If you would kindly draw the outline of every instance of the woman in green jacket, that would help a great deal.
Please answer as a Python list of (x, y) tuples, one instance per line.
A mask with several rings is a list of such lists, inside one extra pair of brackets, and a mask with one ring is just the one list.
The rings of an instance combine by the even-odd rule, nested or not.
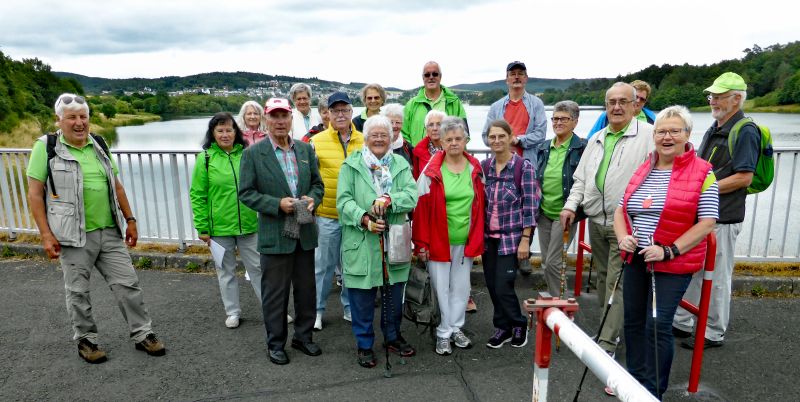
[[(416, 352), (403, 338), (400, 331), (404, 287), (409, 275), (410, 263), (398, 264), (384, 264), (387, 255), (381, 250), (380, 237), (387, 231), (390, 225), (401, 225), (407, 221), (407, 215), (416, 205), (418, 192), (407, 161), (391, 152), (391, 123), (386, 117), (378, 115), (368, 118), (364, 124), (365, 145), (362, 150), (353, 152), (345, 161), (340, 170), (337, 189), (337, 208), (342, 229), (342, 265), (345, 285), (350, 293), (353, 332), (356, 337), (358, 364), (369, 369), (377, 364), (372, 349), (375, 337), (373, 328), (374, 304), (377, 288), (382, 290), (382, 303), (381, 326), (385, 341), (384, 347), (403, 356), (413, 356)], [(388, 285), (384, 287), (384, 274)]]
[(243, 134), (230, 113), (222, 112), (214, 115), (210, 120), (202, 148), (205, 150), (197, 155), (190, 190), (190, 196), (195, 225), (199, 238), (211, 247), (213, 242), (222, 246), (225, 250), (221, 264), (217, 263), (217, 273), (220, 291), (227, 317), (225, 323), (228, 328), (238, 328), (241, 312), (239, 301), (239, 286), (235, 271), (237, 264), (235, 252), (237, 248), (249, 275), (257, 299), (261, 301), (261, 274), (260, 259), (257, 249), (257, 213), (238, 201), (238, 195), (240, 162), (243, 150), (247, 145), (244, 140)]

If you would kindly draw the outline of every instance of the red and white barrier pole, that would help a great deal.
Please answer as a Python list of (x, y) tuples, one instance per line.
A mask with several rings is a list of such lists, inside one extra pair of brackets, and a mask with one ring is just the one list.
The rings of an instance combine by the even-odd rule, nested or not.
[(536, 317), (536, 343), (534, 351), (534, 361), (533, 402), (547, 401), (548, 373), (551, 354), (552, 335), (553, 331), (597, 377), (608, 386), (613, 389), (620, 400), (627, 401), (656, 401), (658, 400), (612, 358), (608, 355), (571, 320), (578, 308), (575, 299), (561, 300), (544, 293), (537, 300), (529, 299), (525, 302), (526, 311)]
[(575, 275), (574, 296), (577, 297), (581, 295), (582, 278), (584, 262), (584, 251), (591, 253), (591, 246), (585, 242), (586, 220), (582, 220), (578, 225), (579, 234), (578, 235), (577, 245), (576, 268)]
[(699, 307), (695, 306), (683, 298), (679, 305), (696, 316), (696, 322), (695, 341), (690, 372), (689, 384), (687, 390), (690, 393), (696, 393), (698, 390), (703, 358), (705, 334), (707, 326), (707, 322), (712, 286), (716, 252), (717, 245), (715, 233), (711, 232), (707, 237), (707, 251), (704, 266), (703, 280)]

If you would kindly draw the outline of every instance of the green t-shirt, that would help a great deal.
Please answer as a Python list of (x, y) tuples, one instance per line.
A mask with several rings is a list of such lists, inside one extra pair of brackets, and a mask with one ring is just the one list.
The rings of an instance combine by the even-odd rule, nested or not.
[(629, 124), (621, 130), (617, 132), (611, 132), (610, 126), (608, 126), (608, 132), (606, 135), (604, 142), (604, 150), (603, 159), (598, 169), (596, 177), (596, 184), (598, 189), (603, 191), (607, 170), (616, 145), (619, 140), (625, 133), (630, 125), (630, 121)]
[(573, 133), (562, 144), (556, 147), (555, 144), (557, 138), (553, 138), (550, 147), (548, 162), (545, 168), (542, 181), (542, 197), (540, 207), (545, 216), (552, 220), (559, 219), (559, 215), (564, 205), (562, 186), (562, 182), (563, 166)]
[[(87, 233), (94, 230), (116, 226), (115, 220), (111, 213), (110, 198), (107, 178), (101, 162), (94, 150), (92, 137), (88, 138), (87, 144), (82, 148), (77, 148), (67, 143), (62, 134), (59, 138), (61, 143), (66, 145), (71, 155), (78, 161), (83, 177), (83, 197), (85, 217), (85, 229)], [(34, 144), (26, 173), (28, 177), (44, 182), (47, 176), (47, 157), (46, 142), (39, 140)], [(112, 164), (114, 175), (118, 174), (118, 169), (112, 157)]]
[(639, 121), (647, 123), (647, 116), (644, 112), (643, 110), (639, 112), (639, 113), (635, 118)]
[(435, 101), (430, 99), (426, 95), (426, 100), (428, 100), (432, 110), (436, 110), (447, 113), (446, 112), (446, 108), (445, 95), (443, 90)]
[(450, 171), (445, 163), (443, 163), (441, 169), (443, 179), (448, 225), (449, 243), (452, 245), (465, 245), (468, 236), (472, 203), (474, 198), (474, 194), (469, 165), (462, 172), (457, 174)]

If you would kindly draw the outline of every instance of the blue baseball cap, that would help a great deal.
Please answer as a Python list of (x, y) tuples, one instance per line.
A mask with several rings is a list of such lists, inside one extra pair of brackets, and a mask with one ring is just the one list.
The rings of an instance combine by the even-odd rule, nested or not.
[(348, 104), (352, 104), (352, 103), (348, 95), (344, 92), (339, 91), (332, 94), (328, 97), (328, 101), (327, 104), (330, 109), (335, 103), (337, 103), (342, 102)]

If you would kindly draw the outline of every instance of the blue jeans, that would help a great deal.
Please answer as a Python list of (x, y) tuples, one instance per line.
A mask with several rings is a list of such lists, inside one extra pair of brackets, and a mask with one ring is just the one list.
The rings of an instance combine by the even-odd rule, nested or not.
[[(318, 246), (315, 251), (315, 270), (317, 305), (316, 311), (320, 314), (324, 313), (326, 306), (328, 296), (331, 290), (334, 272), (341, 263), (341, 227), (336, 219), (317, 217), (317, 224), (319, 233), (318, 238)], [(340, 298), (345, 314), (350, 311), (350, 306), (347, 288), (343, 286)]]
[[(362, 289), (352, 288), (348, 289), (352, 303), (351, 307), (352, 317), (352, 329), (358, 349), (372, 349), (375, 337), (373, 326), (375, 308), (374, 304), (376, 291), (382, 291), (382, 286), (368, 289)], [(405, 281), (389, 285), (389, 295), (382, 295), (381, 302), (381, 329), (387, 342), (393, 341), (399, 337), (402, 318), (402, 305), (404, 293)]]
[[(671, 328), (677, 307), (691, 280), (692, 274), (672, 274), (660, 272), (655, 272), (656, 292), (656, 320), (658, 362), (655, 361), (654, 319), (652, 315), (652, 296), (651, 275), (647, 270), (647, 266), (642, 257), (637, 254), (631, 264), (625, 263), (623, 267), (625, 287), (624, 296), (624, 330), (626, 349), (626, 363), (628, 372), (660, 400), (667, 388), (674, 352), (674, 339)], [(655, 377), (656, 365), (658, 366), (658, 389), (656, 389)]]

